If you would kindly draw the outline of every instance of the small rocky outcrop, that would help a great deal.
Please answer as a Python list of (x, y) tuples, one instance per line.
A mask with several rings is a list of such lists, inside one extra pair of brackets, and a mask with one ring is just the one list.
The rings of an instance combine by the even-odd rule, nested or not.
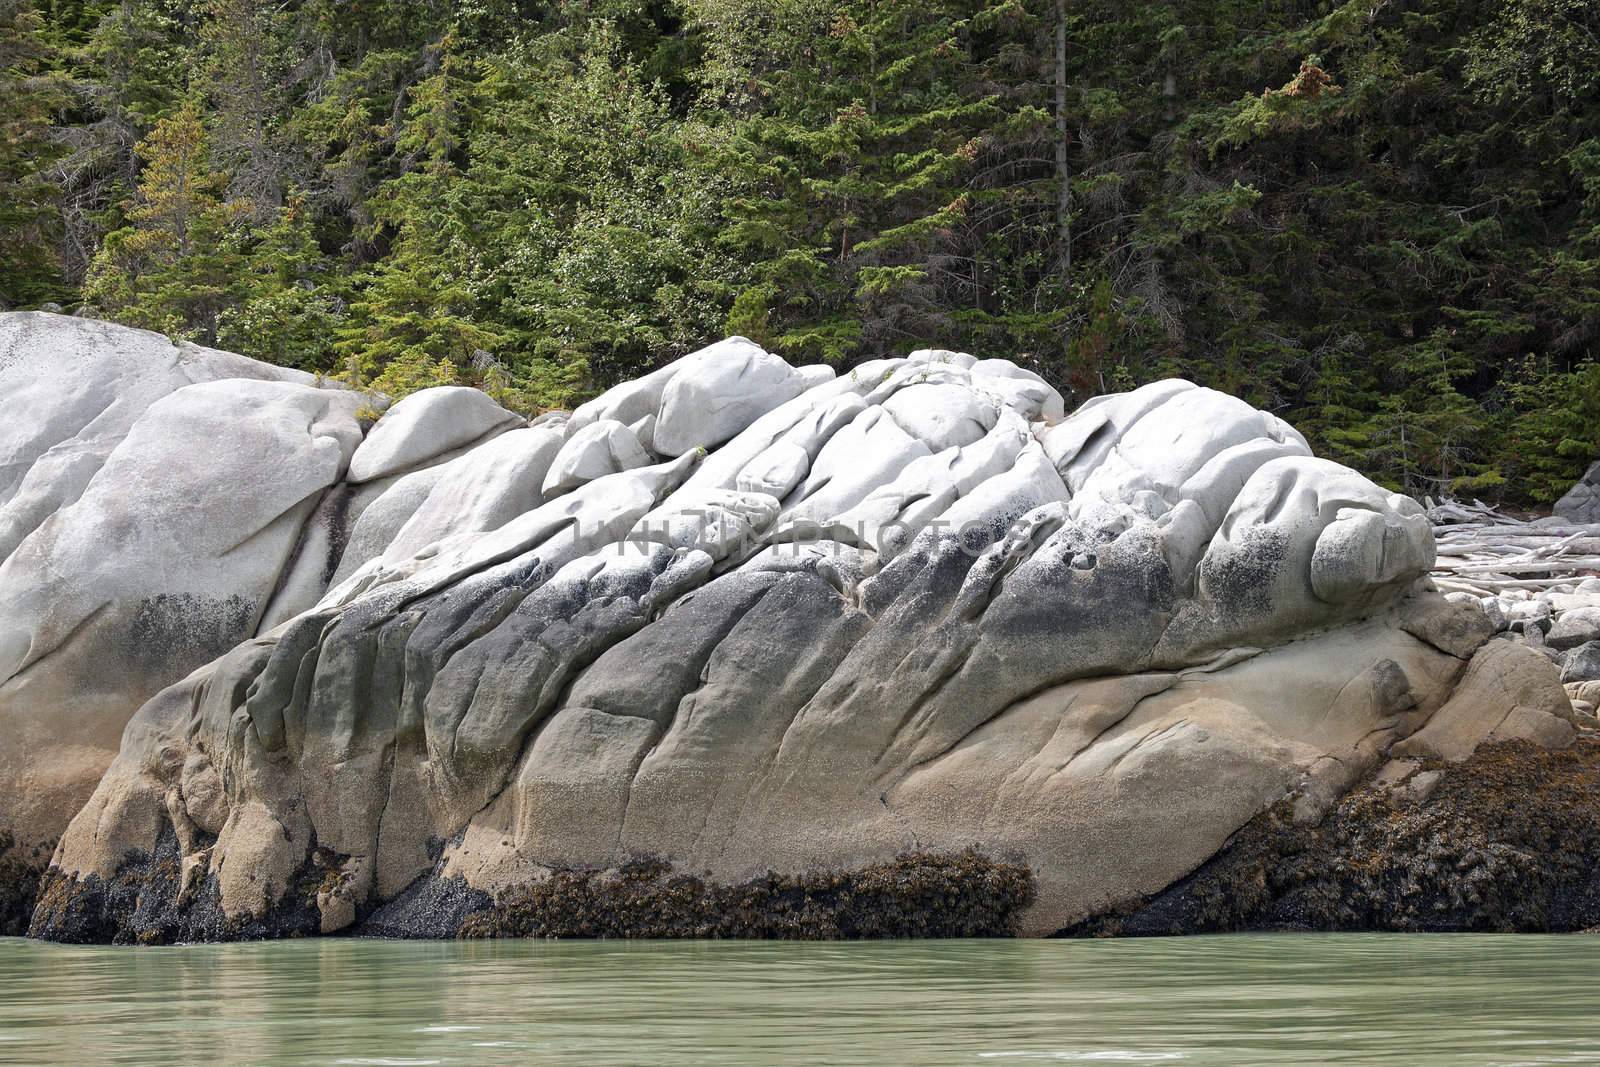
[[(1432, 528), (1420, 506), (1312, 453), (1291, 426), (1234, 398), (1175, 379), (1091, 401), (1069, 415), (1050, 386), (1013, 362), (929, 350), (852, 369), (800, 368), (735, 337), (612, 390), (574, 412), (524, 423), (468, 390), (430, 390), (407, 397), (368, 429), (351, 394), (290, 382), (301, 393), (226, 409), (256, 460), (247, 472), (161, 446), (164, 425), (201, 419), (209, 385), (184, 386), (139, 418), (138, 449), (94, 477), (95, 508), (60, 508), (31, 554), (0, 566), (0, 595), (37, 606), (0, 624), (0, 647), (23, 650), (0, 694), (38, 752), (75, 737), (56, 699), (32, 699), (29, 677), (73, 681), (30, 652), (56, 624), (45, 587), (68, 562), (86, 587), (97, 561), (53, 547), (106, 536), (106, 513), (153, 514), (166, 552), (195, 559), (193, 580), (145, 540), (98, 617), (116, 633), (129, 599), (220, 590), (235, 552), (221, 532), (159, 518), (185, 498), (225, 508), (258, 491), (274, 500), (292, 537), (267, 536), (262, 502), (213, 521), (276, 567), (265, 593), (248, 567), (235, 579), (248, 614), (216, 644), (171, 642), (165, 687), (127, 720), (118, 754), (63, 834), (31, 926), (38, 937), (145, 941), (364, 930), (392, 933), (667, 933), (853, 936), (942, 932), (1047, 934), (1161, 892), (1214, 858), (1244, 826), (1283, 806), (1313, 823), (1400, 750), (1421, 761), (1467, 759), (1486, 740), (1567, 746), (1577, 731), (1557, 670), (1544, 655), (1502, 640), (1482, 604), (1445, 600), (1425, 577), (1435, 560)], [(61, 795), (11, 817), (41, 837), (63, 809)]]
[(1600, 523), (1600, 461), (1596, 461), (1586, 472), (1552, 508), (1554, 514), (1571, 521), (1585, 523)]

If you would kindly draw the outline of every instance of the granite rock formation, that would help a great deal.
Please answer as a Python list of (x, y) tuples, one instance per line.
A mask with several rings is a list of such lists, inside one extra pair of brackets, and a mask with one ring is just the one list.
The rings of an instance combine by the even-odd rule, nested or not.
[[(929, 350), (852, 369), (800, 368), (735, 337), (605, 393), (574, 412), (525, 422), (468, 390), (429, 390), (400, 401), (364, 434), (358, 395), (303, 382), (230, 379), (178, 387), (137, 415), (73, 503), (58, 506), (0, 568), (0, 720), (35, 758), (88, 732), (70, 696), (80, 677), (121, 676), (143, 605), (236, 604), (215, 630), (144, 623), (167, 638), (165, 657), (100, 705), (85, 781), (125, 720), (120, 750), (60, 840), (32, 930), (58, 939), (163, 940), (363, 929), (414, 935), (493, 929), (483, 916), (521, 901), (517, 929), (544, 928), (527, 903), (639, 881), (618, 871), (680, 872), (707, 899), (784, 899), (794, 886), (883, 885), (897, 860), (1007, 887), (1012, 910), (964, 928), (1046, 934), (1162, 890), (1202, 865), (1260, 813), (1282, 806), (1313, 823), (1397, 748), (1449, 761), (1492, 739), (1567, 745), (1574, 716), (1552, 662), (1504, 640), (1479, 604), (1449, 601), (1431, 589), (1432, 531), (1419, 506), (1312, 452), (1291, 426), (1234, 398), (1175, 379), (1092, 400), (1067, 416), (1056, 390), (1013, 362)], [(129, 330), (8, 316), (0, 373), (27, 373), (44, 345), (108, 353), (163, 342)], [(63, 792), (12, 807), (19, 833), (52, 833), (74, 797)], [(849, 918), (816, 928), (902, 929)]]

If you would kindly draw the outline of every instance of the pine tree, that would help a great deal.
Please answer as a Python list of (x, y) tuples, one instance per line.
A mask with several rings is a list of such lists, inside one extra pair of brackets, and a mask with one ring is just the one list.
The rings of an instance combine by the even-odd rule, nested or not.
[(716, 244), (718, 209), (729, 182), (706, 164), (709, 146), (720, 134), (692, 118), (678, 119), (662, 86), (648, 82), (614, 23), (601, 20), (528, 42), (489, 63), (481, 89), (483, 121), (471, 139), (461, 207), (476, 226), (463, 227), (462, 245), (472, 247), (475, 287), (485, 308), (514, 331), (508, 365), (532, 384), (541, 404), (573, 403), (593, 373), (596, 385), (636, 374), (656, 359), (683, 353), (718, 331), (731, 272)]
[(191, 100), (160, 122), (137, 148), (143, 166), (127, 225), (109, 234), (91, 265), (84, 296), (116, 320), (211, 344), (216, 342), (219, 313), (236, 301), (243, 283), (244, 258), (239, 250), (241, 224), (249, 205), (223, 199), (228, 177), (211, 169), (206, 136), (197, 104)]
[(331, 264), (316, 243), (306, 196), (293, 190), (267, 227), (252, 229), (249, 252), (243, 257), (241, 287), (237, 305), (224, 309), (218, 316), (218, 345), (275, 364), (319, 372), (336, 371), (333, 340), (342, 319), (342, 306), (333, 281)]
[[(1041, 22), (1014, 4), (874, 0), (837, 4), (774, 4), (758, 0), (717, 0), (695, 8), (706, 33), (722, 40), (711, 67), (711, 87), (730, 108), (749, 110), (722, 165), (747, 177), (749, 188), (729, 202), (728, 248), (753, 262), (752, 278), (737, 298), (729, 326), (757, 331), (789, 353), (843, 362), (932, 343), (947, 345), (988, 341), (1017, 309), (1016, 277), (1003, 277), (995, 238), (1058, 199), (1054, 164), (1044, 149), (1052, 119), (1025, 94), (1009, 94), (1006, 77), (1040, 88), (1032, 61), (1020, 78), (1008, 66), (1037, 40)], [(1035, 264), (1023, 284), (1037, 283), (1040, 268)]]
[(474, 301), (447, 217), (470, 107), (469, 63), (456, 54), (456, 37), (447, 33), (437, 46), (437, 73), (416, 85), (396, 147), (409, 161), (410, 170), (380, 187), (368, 207), (376, 226), (389, 237), (390, 254), (363, 278), (336, 347), (344, 361), (348, 380), (397, 397), (424, 387), (462, 381), (476, 353), (497, 347), (502, 335), (474, 319)]
[(51, 137), (52, 117), (65, 103), (62, 85), (47, 71), (52, 52), (44, 37), (44, 23), (32, 0), (0, 0), (0, 310), (68, 298), (59, 251), (60, 212), (57, 189), (46, 170), (57, 151)]
[[(106, 234), (125, 222), (118, 209), (133, 193), (138, 174), (138, 144), (182, 96), (186, 67), (181, 41), (182, 29), (170, 6), (160, 0), (116, 0), (79, 6), (77, 18), (67, 19), (61, 11), (62, 63), (74, 105), (64, 119), (58, 138), (66, 150), (54, 168), (61, 192), (65, 271), (70, 282), (80, 283)], [(78, 5), (61, 5), (68, 12)]]

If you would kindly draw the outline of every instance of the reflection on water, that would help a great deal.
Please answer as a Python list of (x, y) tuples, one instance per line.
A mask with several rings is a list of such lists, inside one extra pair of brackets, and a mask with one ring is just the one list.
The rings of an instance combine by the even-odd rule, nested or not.
[(1600, 937), (1284, 935), (1092, 942), (920, 942), (852, 944), (537, 942), (407, 943), (343, 940), (148, 949), (71, 948), (0, 939), (0, 1063), (455, 1064), (928, 1064), (1163, 1063), (1219, 1065), (1344, 1064), (1466, 1065), (1600, 1064)]

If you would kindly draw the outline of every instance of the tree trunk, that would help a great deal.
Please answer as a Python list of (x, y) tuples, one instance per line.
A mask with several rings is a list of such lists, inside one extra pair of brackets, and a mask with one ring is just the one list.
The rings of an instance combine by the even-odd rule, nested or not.
[(1059, 188), (1057, 210), (1058, 236), (1064, 275), (1069, 280), (1072, 272), (1070, 171), (1068, 160), (1068, 127), (1066, 109), (1067, 88), (1066, 69), (1067, 0), (1056, 0), (1055, 52), (1054, 61), (1054, 97), (1056, 130), (1055, 159)]

